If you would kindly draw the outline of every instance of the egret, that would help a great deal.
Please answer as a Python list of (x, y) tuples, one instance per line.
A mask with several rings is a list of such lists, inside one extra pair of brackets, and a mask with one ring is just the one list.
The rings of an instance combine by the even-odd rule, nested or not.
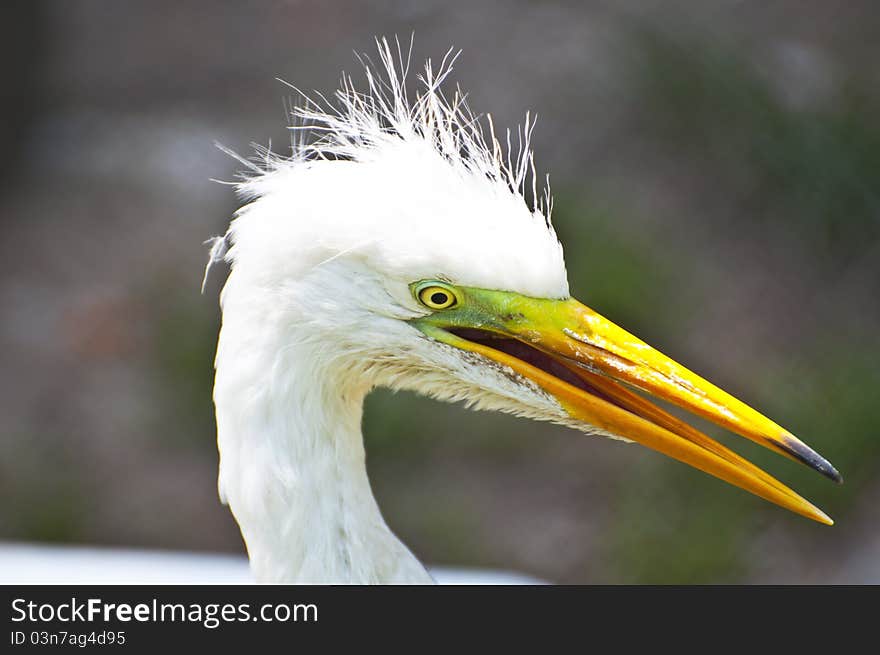
[(362, 91), (345, 75), (333, 101), (307, 98), (292, 110), (298, 132), (291, 155), (282, 157), (263, 149), (236, 187), (243, 201), (224, 236), (214, 238), (210, 259), (231, 266), (220, 297), (222, 320), (216, 353), (214, 394), (219, 454), (219, 492), (238, 522), (257, 581), (296, 583), (431, 583), (427, 570), (386, 525), (369, 485), (361, 426), (364, 398), (376, 387), (411, 390), (437, 399), (563, 425), (588, 433), (641, 444), (815, 521), (831, 525), (828, 515), (758, 467), (647, 399), (648, 395), (667, 401), (840, 481), (833, 465), (782, 427), (570, 297), (562, 248), (552, 225), (549, 187), (538, 188), (530, 143), (533, 121), (499, 141), (490, 117), (486, 125), (470, 111), (460, 91), (447, 96), (441, 88), (457, 57), (449, 53), (435, 71), (428, 59), (414, 95), (405, 88), (410, 57), (382, 39), (378, 65), (364, 63), (366, 82)]

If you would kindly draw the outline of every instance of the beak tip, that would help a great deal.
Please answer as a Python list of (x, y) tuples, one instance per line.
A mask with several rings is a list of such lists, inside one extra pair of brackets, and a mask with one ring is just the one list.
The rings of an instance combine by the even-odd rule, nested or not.
[(824, 524), (829, 526), (833, 526), (834, 524), (834, 520), (832, 519), (827, 515), (823, 512), (820, 511), (821, 519), (820, 517), (820, 522)]
[(815, 470), (827, 478), (838, 484), (843, 484), (843, 478), (836, 468), (827, 460), (791, 434), (787, 433), (782, 436), (780, 444), (783, 449), (795, 459)]
[(807, 511), (804, 515), (819, 523), (829, 526), (834, 526), (834, 520), (820, 509), (808, 501), (804, 501), (806, 506)]
[(820, 474), (821, 473), (838, 485), (842, 485), (844, 482), (842, 475), (831, 465), (826, 461), (827, 466), (828, 466), (827, 470), (820, 470)]

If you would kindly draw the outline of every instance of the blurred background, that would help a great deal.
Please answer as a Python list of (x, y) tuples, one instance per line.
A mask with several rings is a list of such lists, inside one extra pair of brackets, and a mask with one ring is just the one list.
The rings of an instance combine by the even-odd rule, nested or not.
[(199, 293), (208, 237), (222, 232), (237, 204), (230, 188), (211, 181), (233, 179), (241, 165), (215, 148), (214, 141), (248, 154), (252, 140), (286, 152), (283, 78), (302, 88), (333, 92), (341, 70), (359, 73), (352, 51), (373, 51), (374, 35), (416, 35), (414, 61), (440, 57), (451, 45), (464, 50), (455, 73), (476, 112), (492, 112), (496, 124), (515, 126), (529, 109), (539, 114), (534, 141), (539, 168), (552, 172), (556, 227), (566, 248), (573, 295), (780, 422), (829, 458), (847, 478), (842, 488), (744, 440), (703, 427), (802, 492), (837, 519), (833, 529), (814, 524), (647, 450), (511, 417), (470, 412), (413, 396), (377, 392), (368, 399), (365, 428), (370, 476), (388, 523), (421, 559), (430, 563), (507, 568), (563, 583), (880, 583), (880, 109), (880, 5), (869, 0), (740, 2), (421, 1), (58, 2), (4, 2), (0, 62), (0, 186), (0, 305), (0, 540), (242, 553), (237, 527), (217, 498), (215, 433), (210, 395), (222, 270), (215, 268), (204, 296)]

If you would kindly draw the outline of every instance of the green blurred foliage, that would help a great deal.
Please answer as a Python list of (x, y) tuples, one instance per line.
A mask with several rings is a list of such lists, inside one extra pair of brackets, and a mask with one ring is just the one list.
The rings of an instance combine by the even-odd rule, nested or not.
[[(640, 127), (643, 136), (675, 147), (683, 159), (715, 172), (717, 187), (744, 205), (742, 230), (759, 231), (764, 221), (775, 221), (791, 236), (795, 250), (805, 242), (811, 259), (838, 270), (851, 264), (853, 257), (872, 254), (880, 236), (880, 125), (876, 120), (880, 104), (864, 93), (865, 80), (848, 79), (841, 96), (831, 106), (808, 110), (788, 109), (745, 58), (715, 45), (642, 33), (638, 37), (633, 79), (644, 110)], [(827, 482), (754, 446), (730, 440), (730, 444), (770, 471), (784, 469), (781, 477), (808, 497), (822, 497), (826, 509), (840, 521), (869, 482), (876, 479), (880, 454), (880, 414), (875, 408), (880, 382), (880, 341), (875, 333), (865, 334), (846, 330), (846, 316), (834, 324), (811, 330), (815, 343), (802, 344), (803, 351), (821, 355), (805, 366), (762, 371), (754, 396), (769, 400), (768, 414), (790, 417), (788, 424), (843, 470), (848, 483), (828, 494)], [(734, 582), (747, 571), (747, 541), (774, 507), (756, 505), (743, 493), (723, 485), (699, 484), (699, 503), (692, 498), (699, 472), (643, 459), (621, 483), (617, 492), (623, 496), (606, 544), (608, 561), (615, 562), (620, 581), (647, 583)], [(651, 316), (674, 316), (680, 308), (650, 307)], [(644, 277), (638, 285), (663, 285), (663, 275)], [(649, 246), (633, 258), (642, 260), (652, 252)], [(619, 299), (626, 299), (625, 290), (614, 290)], [(704, 425), (710, 435), (726, 438)], [(805, 531), (815, 526), (801, 525), (795, 529)], [(794, 339), (798, 328), (787, 326)]]
[(880, 104), (872, 81), (851, 75), (842, 81), (832, 101), (817, 100), (812, 107), (791, 107), (784, 102), (779, 92), (741, 52), (700, 39), (664, 36), (655, 31), (641, 31), (634, 37), (631, 73), (644, 110), (643, 135), (675, 146), (678, 157), (691, 158), (696, 165), (714, 170), (718, 184), (743, 201), (748, 210), (741, 214), (756, 221), (780, 221), (813, 244), (814, 254), (844, 264), (849, 256), (858, 255), (880, 238)]
[(566, 245), (566, 257), (571, 293), (597, 311), (620, 324), (632, 324), (642, 317), (651, 316), (653, 320), (642, 337), (649, 342), (654, 336), (673, 333), (678, 326), (680, 317), (687, 314), (689, 308), (700, 303), (703, 291), (699, 285), (687, 284), (691, 271), (675, 264), (685, 256), (680, 245), (671, 240), (659, 244), (657, 235), (645, 230), (627, 230), (632, 222), (626, 209), (604, 203), (582, 193), (579, 197), (560, 194), (561, 199), (554, 210), (554, 224), (562, 243)]
[(148, 298), (151, 306), (156, 308), (155, 318), (151, 325), (150, 356), (157, 371), (156, 388), (157, 397), (164, 407), (164, 411), (156, 417), (157, 424), (153, 428), (163, 445), (175, 448), (198, 449), (214, 448), (213, 442), (204, 438), (214, 432), (213, 402), (211, 397), (213, 385), (213, 363), (219, 314), (215, 303), (213, 311), (207, 312), (203, 304), (193, 299), (193, 288), (160, 278), (144, 295)]

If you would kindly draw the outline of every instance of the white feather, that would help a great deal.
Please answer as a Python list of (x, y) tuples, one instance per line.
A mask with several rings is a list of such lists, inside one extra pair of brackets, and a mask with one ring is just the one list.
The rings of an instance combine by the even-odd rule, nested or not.
[(212, 261), (222, 257), (232, 265), (221, 298), (223, 321), (216, 358), (215, 400), (220, 454), (219, 490), (239, 523), (257, 579), (278, 582), (430, 582), (427, 571), (387, 527), (370, 490), (360, 425), (364, 397), (375, 386), (413, 389), (435, 397), (545, 420), (571, 423), (556, 401), (536, 386), (481, 357), (431, 341), (405, 321), (426, 312), (411, 296), (408, 284), (421, 279), (444, 279), (457, 284), (514, 291), (533, 296), (567, 298), (568, 286), (561, 247), (538, 198), (525, 198), (535, 179), (528, 127), (520, 132), (521, 148), (509, 158), (491, 131), (488, 142), (459, 94), (448, 102), (439, 89), (455, 58), (449, 54), (436, 74), (427, 63), (420, 93), (409, 103), (405, 90), (406, 62), (395, 60), (386, 40), (379, 43), (382, 77), (367, 67), (367, 88), (359, 93), (345, 77), (335, 108), (310, 101), (293, 112), (319, 136), (299, 143), (287, 159), (265, 153), (238, 190), (250, 202), (238, 211), (225, 237), (212, 243)]

